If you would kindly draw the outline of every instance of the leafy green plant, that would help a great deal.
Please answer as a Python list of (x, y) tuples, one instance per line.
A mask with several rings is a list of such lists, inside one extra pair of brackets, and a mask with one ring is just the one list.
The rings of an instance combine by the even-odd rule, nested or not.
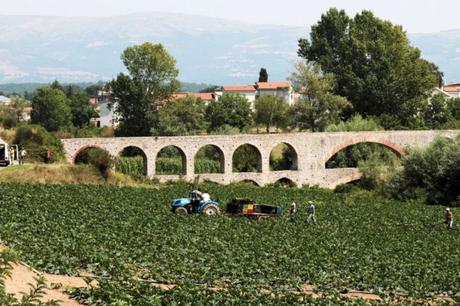
[[(76, 291), (75, 296), (90, 305), (135, 305), (182, 304), (205, 304), (205, 298), (209, 298), (209, 304), (295, 304), (297, 300), (287, 292), (306, 284), (315, 285), (320, 291), (332, 294), (353, 289), (375, 292), (387, 298), (402, 292), (415, 300), (442, 294), (458, 295), (460, 291), (460, 276), (455, 268), (460, 260), (460, 252), (453, 246), (460, 245), (460, 237), (456, 230), (448, 231), (442, 223), (444, 208), (436, 206), (423, 205), (420, 201), (402, 202), (382, 198), (365, 191), (342, 194), (316, 188), (291, 189), (271, 187), (260, 188), (242, 184), (225, 186), (206, 184), (199, 186), (220, 200), (222, 207), (233, 197), (250, 197), (261, 203), (271, 203), (283, 206), (281, 218), (257, 222), (243, 218), (230, 218), (222, 215), (211, 218), (202, 215), (184, 216), (174, 215), (170, 210), (171, 199), (188, 195), (195, 186), (185, 183), (173, 183), (153, 189), (117, 188), (107, 186), (33, 185), (0, 184), (0, 235), (4, 243), (17, 249), (23, 259), (35, 268), (52, 273), (74, 275), (83, 270), (109, 279), (101, 280), (100, 287)], [(316, 201), (318, 224), (307, 225), (306, 205), (309, 199)], [(292, 201), (298, 202), (297, 224), (290, 224), (287, 209)], [(305, 303), (326, 305), (351, 302), (326, 298), (318, 300), (304, 299)], [(165, 291), (154, 289), (148, 282), (174, 284), (178, 286), (175, 290)], [(228, 291), (213, 292), (209, 288), (224, 288)], [(263, 294), (264, 290), (270, 290), (270, 294)], [(454, 214), (460, 213), (455, 207)]]

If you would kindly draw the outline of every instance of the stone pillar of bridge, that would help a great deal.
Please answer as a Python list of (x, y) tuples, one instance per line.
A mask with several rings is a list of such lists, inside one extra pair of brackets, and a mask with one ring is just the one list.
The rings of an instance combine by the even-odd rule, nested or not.
[(221, 146), (221, 148), (223, 152), (223, 159), (222, 163), (223, 167), (223, 181), (227, 184), (231, 183), (233, 180), (233, 148), (230, 146)]
[(156, 167), (156, 155), (151, 155), (146, 153), (147, 155), (147, 177), (152, 177), (155, 175)]
[(193, 180), (194, 176), (195, 169), (195, 165), (194, 154), (193, 154), (190, 152), (185, 152), (185, 165), (182, 166), (185, 168), (185, 176), (187, 179), (188, 180)]

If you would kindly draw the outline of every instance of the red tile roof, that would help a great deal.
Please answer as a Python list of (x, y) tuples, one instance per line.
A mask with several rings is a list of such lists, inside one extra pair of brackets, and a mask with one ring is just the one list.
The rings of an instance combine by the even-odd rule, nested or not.
[(234, 85), (230, 86), (223, 86), (223, 90), (226, 91), (240, 92), (247, 91), (255, 91), (256, 89), (257, 88), (253, 85)]
[(97, 104), (97, 99), (95, 98), (90, 98), (88, 102), (89, 102), (89, 104), (93, 105), (97, 105), (98, 103)]
[(289, 88), (291, 87), (291, 83), (287, 82), (257, 82), (257, 87), (261, 90), (272, 90)]
[(185, 98), (188, 96), (189, 96), (201, 99), (204, 101), (213, 101), (214, 99), (214, 93), (197, 93), (181, 92), (177, 92), (172, 95), (172, 99), (175, 100), (181, 98)]
[(451, 84), (445, 85), (442, 89), (446, 92), (460, 92), (460, 83), (455, 83), (457, 84)]

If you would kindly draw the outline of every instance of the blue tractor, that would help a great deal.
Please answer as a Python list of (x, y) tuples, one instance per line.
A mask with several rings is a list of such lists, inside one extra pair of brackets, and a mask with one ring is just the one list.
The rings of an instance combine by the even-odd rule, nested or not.
[(177, 198), (172, 200), (171, 204), (173, 212), (177, 214), (184, 214), (202, 213), (210, 216), (219, 214), (220, 210), (218, 202), (213, 200), (205, 201), (199, 201), (192, 197), (190, 198)]

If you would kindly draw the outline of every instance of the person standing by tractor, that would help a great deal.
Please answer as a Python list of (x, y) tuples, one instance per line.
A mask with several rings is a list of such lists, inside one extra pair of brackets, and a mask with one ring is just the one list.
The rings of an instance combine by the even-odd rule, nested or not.
[(14, 147), (11, 146), (9, 152), (9, 156), (10, 164), (14, 164), (15, 158), (15, 152)]
[(211, 200), (210, 196), (207, 190), (206, 189), (202, 195), (202, 200), (203, 202), (207, 202)]
[(198, 187), (197, 189), (193, 190), (192, 193), (192, 208), (195, 212), (196, 211), (201, 201), (203, 200), (202, 193)]
[(295, 223), (296, 221), (295, 219), (297, 211), (297, 205), (295, 201), (293, 200), (291, 204), (289, 212), (290, 212), (290, 222)]
[(448, 229), (452, 229), (453, 227), (453, 221), (454, 217), (452, 211), (451, 212), (450, 208), (446, 208), (445, 215), (445, 222), (447, 225)]
[(309, 201), (308, 202), (309, 206), (308, 204), (307, 211), (308, 215), (307, 222), (310, 224), (316, 224), (317, 220), (316, 219), (316, 208), (313, 201), (311, 200)]

